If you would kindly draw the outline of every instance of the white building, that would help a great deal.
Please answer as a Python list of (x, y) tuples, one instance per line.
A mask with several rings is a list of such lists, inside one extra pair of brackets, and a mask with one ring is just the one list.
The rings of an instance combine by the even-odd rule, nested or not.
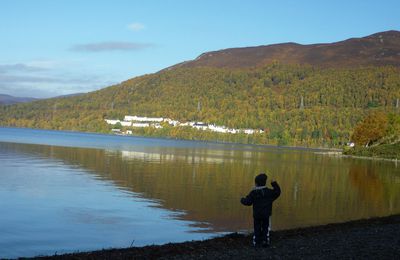
[(132, 122), (128, 121), (124, 121), (116, 120), (105, 119), (105, 120), (107, 123), (108, 124), (114, 125), (118, 123), (119, 123), (123, 126), (129, 126), (127, 127), (131, 126)]
[(260, 133), (264, 133), (264, 132), (263, 130), (251, 129), (245, 129), (242, 131), (246, 134), (251, 134)]
[(106, 124), (110, 124), (114, 125), (120, 122), (120, 120), (106, 119), (104, 120), (108, 123)]
[(175, 127), (176, 126), (180, 125), (180, 122), (176, 120), (173, 120), (169, 118), (164, 119), (164, 122), (166, 122), (171, 125)]
[(245, 129), (242, 131), (246, 134), (254, 134), (255, 132), (255, 130), (253, 129)]
[(212, 124), (208, 126), (209, 129), (214, 132), (227, 133), (229, 132), (229, 128), (228, 130), (225, 126), (217, 126), (214, 124)]
[(208, 125), (208, 124), (201, 122), (197, 122), (193, 124), (192, 127), (200, 130), (207, 130), (209, 126)]
[(174, 127), (181, 126), (190, 126), (199, 130), (208, 130), (214, 132), (235, 134), (240, 133), (251, 134), (260, 133), (264, 133), (264, 130), (252, 129), (238, 129), (228, 128), (224, 126), (220, 126), (213, 124), (209, 124), (202, 122), (194, 122), (188, 121), (190, 122), (180, 123), (179, 121), (168, 118), (145, 117), (133, 116), (126, 115), (123, 121), (119, 120), (109, 119), (104, 120), (109, 124), (114, 125), (119, 123), (123, 126), (128, 127), (154, 127), (158, 129), (162, 128), (161, 122), (166, 122)]
[(228, 129), (228, 133), (235, 134), (239, 132), (237, 129)]
[(125, 121), (130, 121), (147, 122), (161, 122), (165, 119), (162, 118), (150, 117), (144, 117), (132, 116), (126, 115), (124, 118)]
[(128, 127), (132, 125), (132, 122), (128, 121), (120, 121), (121, 125), (124, 126), (128, 126)]
[(148, 123), (132, 123), (132, 127), (148, 127), (151, 125)]

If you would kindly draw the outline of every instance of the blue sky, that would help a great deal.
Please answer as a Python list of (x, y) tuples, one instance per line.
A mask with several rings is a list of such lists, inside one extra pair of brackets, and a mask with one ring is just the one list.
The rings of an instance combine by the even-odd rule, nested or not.
[(179, 0), (114, 1), (42, 0), (0, 0), (0, 93), (19, 96), (45, 97), (96, 90), (140, 75), (154, 72), (177, 63), (195, 58), (203, 52), (233, 47), (255, 46), (284, 42), (296, 42), (304, 44), (338, 41), (353, 37), (361, 37), (385, 30), (400, 30), (400, 1), (383, 0), (379, 1), (366, 0), (360, 1), (289, 0), (273, 1), (203, 0), (199, 1)]

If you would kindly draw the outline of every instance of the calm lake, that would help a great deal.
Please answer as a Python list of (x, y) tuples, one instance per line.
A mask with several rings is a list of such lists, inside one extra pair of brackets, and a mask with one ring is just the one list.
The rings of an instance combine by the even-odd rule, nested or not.
[(333, 157), (322, 155), (310, 150), (212, 143), (54, 131), (10, 128), (0, 128), (0, 258), (42, 255), (116, 247), (126, 247), (207, 238), (228, 232), (252, 230), (252, 208), (243, 206), (239, 202), (240, 198), (248, 193), (253, 185), (254, 176), (265, 171), (270, 178), (276, 179), (282, 188), (282, 195), (274, 204), (272, 226), (274, 230), (316, 225), (400, 213), (400, 163)]

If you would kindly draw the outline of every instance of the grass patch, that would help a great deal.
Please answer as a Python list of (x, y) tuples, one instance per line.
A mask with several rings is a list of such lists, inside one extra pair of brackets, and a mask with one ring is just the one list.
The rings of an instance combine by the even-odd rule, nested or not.
[(365, 148), (366, 147), (357, 147), (345, 151), (344, 154), (349, 155), (359, 156), (374, 157), (384, 158), (391, 159), (396, 159), (400, 160), (400, 142), (398, 142), (394, 144), (384, 144), (377, 146)]

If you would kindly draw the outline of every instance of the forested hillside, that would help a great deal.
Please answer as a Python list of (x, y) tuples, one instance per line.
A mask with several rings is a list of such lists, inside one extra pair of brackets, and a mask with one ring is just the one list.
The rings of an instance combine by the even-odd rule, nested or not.
[(396, 102), (400, 97), (400, 68), (391, 66), (347, 68), (323, 68), (301, 65), (285, 65), (276, 62), (259, 68), (242, 68), (238, 69), (207, 67), (179, 67), (135, 78), (117, 85), (76, 97), (58, 98), (38, 101), (31, 103), (0, 107), (0, 126), (11, 126), (103, 132), (109, 132), (110, 128), (104, 123), (105, 118), (122, 118), (126, 115), (156, 116), (173, 118), (181, 121), (194, 120), (237, 128), (255, 128), (264, 129), (265, 133), (252, 136), (241, 134), (219, 134), (183, 128), (164, 127), (163, 129), (139, 129), (133, 132), (140, 135), (167, 136), (180, 138), (270, 144), (308, 146), (336, 146), (340, 143), (349, 141), (354, 126), (368, 113), (373, 110), (382, 110), (390, 112), (400, 112)]

